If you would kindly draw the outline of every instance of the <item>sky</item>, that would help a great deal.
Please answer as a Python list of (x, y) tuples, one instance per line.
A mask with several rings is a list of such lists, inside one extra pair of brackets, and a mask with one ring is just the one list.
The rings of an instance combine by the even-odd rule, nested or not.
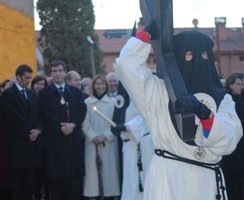
[[(243, 9), (244, 7), (244, 0), (233, 0), (229, 1), (225, 0), (173, 0), (174, 27), (192, 27), (192, 19), (197, 18), (199, 22), (198, 27), (214, 27), (214, 17), (226, 17), (226, 27), (242, 27), (241, 20), (244, 15)], [(96, 18), (95, 29), (113, 29), (132, 28), (135, 21), (139, 22), (138, 21), (141, 16), (139, 5), (139, 0), (92, 0), (94, 7), (95, 16)], [(35, 11), (35, 24), (36, 30), (40, 30), (38, 15)], [(35, 3), (38, 0), (34, 0)]]

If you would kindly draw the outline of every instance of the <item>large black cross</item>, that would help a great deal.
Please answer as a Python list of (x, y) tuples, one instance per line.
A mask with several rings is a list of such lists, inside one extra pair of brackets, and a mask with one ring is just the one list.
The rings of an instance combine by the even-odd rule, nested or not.
[[(151, 19), (155, 19), (157, 26), (158, 36), (156, 40), (152, 40), (151, 42), (154, 52), (156, 56), (157, 68), (157, 73), (158, 77), (164, 79), (169, 94), (170, 102), (174, 112), (174, 104), (176, 100), (180, 97), (188, 94), (182, 77), (178, 68), (173, 50), (173, 4), (172, 0), (140, 0), (140, 8), (142, 13), (143, 19), (145, 24), (148, 24)], [(178, 131), (183, 141), (188, 141), (193, 139), (195, 135), (195, 131), (194, 122), (195, 118), (193, 114), (176, 114), (174, 115), (177, 126)]]

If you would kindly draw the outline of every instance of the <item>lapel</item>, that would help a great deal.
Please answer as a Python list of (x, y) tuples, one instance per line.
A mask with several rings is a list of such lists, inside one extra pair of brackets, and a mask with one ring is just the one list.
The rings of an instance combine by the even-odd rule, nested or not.
[(19, 101), (17, 102), (20, 102), (25, 105), (27, 105), (27, 102), (26, 101), (17, 87), (15, 83), (12, 87), (13, 87), (13, 94)]
[(71, 98), (70, 97), (71, 90), (69, 85), (67, 84), (65, 84), (64, 93), (64, 97), (66, 101), (70, 102)]
[(16, 108), (18, 108), (22, 114), (28, 118), (29, 114), (29, 108), (28, 103), (24, 98), (19, 90), (15, 84), (12, 87), (13, 96), (15, 97), (17, 103)]
[(57, 88), (54, 84), (53, 82), (50, 86), (50, 90), (53, 95), (55, 96), (56, 100), (58, 100), (59, 101), (61, 96), (60, 96), (59, 92)]
[(37, 105), (33, 102), (34, 100), (34, 98), (33, 93), (30, 89), (26, 88), (26, 92), (28, 99), (28, 105), (30, 112), (31, 116), (34, 116), (35, 114), (35, 110), (34, 106)]

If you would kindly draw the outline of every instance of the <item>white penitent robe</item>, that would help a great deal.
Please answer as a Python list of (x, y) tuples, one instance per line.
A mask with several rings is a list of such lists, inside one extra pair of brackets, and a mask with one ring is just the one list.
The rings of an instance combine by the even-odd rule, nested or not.
[[(122, 132), (121, 137), (123, 141), (123, 180), (121, 200), (143, 200), (143, 191), (139, 191), (139, 176), (141, 179), (141, 183), (144, 190), (145, 178), (149, 164), (153, 156), (154, 148), (151, 135), (148, 126), (131, 101), (126, 111), (125, 120), (125, 125), (127, 129), (127, 132)], [(141, 158), (142, 166), (142, 171), (139, 172), (138, 165), (137, 166), (138, 160), (138, 145), (140, 145)]]
[[(236, 114), (233, 100), (227, 93), (219, 106), (217, 113), (215, 113), (212, 128), (208, 137), (204, 138), (201, 123), (199, 123), (195, 137), (195, 141), (198, 146), (201, 146), (205, 153), (201, 160), (197, 160), (194, 155), (196, 155), (197, 146), (192, 146), (185, 143), (179, 138), (173, 125), (170, 116), (168, 108), (169, 97), (167, 91), (164, 81), (153, 75), (150, 70), (146, 67), (146, 61), (150, 51), (151, 45), (143, 42), (140, 40), (132, 37), (123, 48), (117, 61), (116, 73), (138, 109), (150, 126), (151, 131), (154, 143), (157, 149), (166, 150), (181, 157), (187, 158), (193, 160), (209, 163), (216, 163), (220, 161), (223, 155), (229, 154), (235, 149), (237, 144), (242, 136), (242, 129), (240, 121)], [(215, 175), (215, 171), (198, 166), (154, 155), (150, 164), (147, 174), (144, 195), (144, 200), (215, 200), (217, 189)]]

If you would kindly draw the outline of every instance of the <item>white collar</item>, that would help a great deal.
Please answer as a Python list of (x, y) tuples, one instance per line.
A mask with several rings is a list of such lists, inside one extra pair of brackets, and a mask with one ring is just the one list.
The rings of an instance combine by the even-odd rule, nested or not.
[(59, 85), (55, 83), (54, 84), (58, 90), (61, 86), (64, 90), (65, 88), (65, 83), (61, 84), (63, 85)]
[(100, 100), (93, 96), (91, 98), (91, 103), (94, 103), (100, 101), (107, 103), (110, 102), (111, 98), (112, 97), (109, 97), (106, 93), (102, 98), (101, 100), (100, 98)]
[(15, 81), (15, 84), (20, 92), (24, 89), (25, 90), (27, 89), (22, 87), (17, 83), (19, 82)]

